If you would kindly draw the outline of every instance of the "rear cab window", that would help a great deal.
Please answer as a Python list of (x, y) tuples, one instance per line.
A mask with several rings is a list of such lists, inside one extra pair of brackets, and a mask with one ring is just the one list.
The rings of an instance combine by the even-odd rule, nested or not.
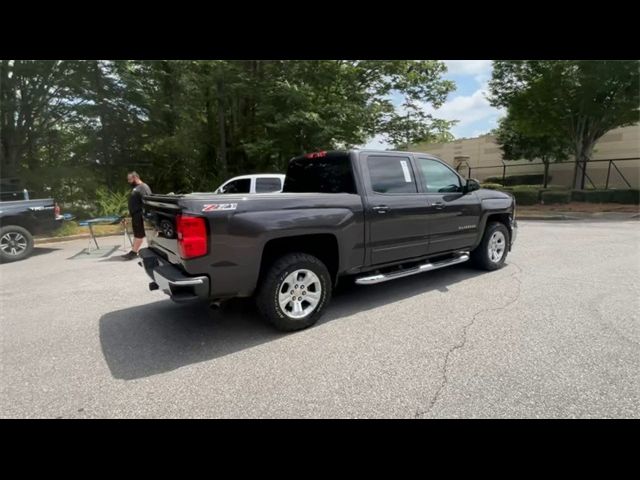
[(278, 192), (281, 190), (282, 186), (280, 178), (275, 177), (271, 178), (262, 178), (258, 177), (256, 180), (256, 185), (255, 187), (256, 193), (263, 193)]
[(366, 162), (372, 191), (379, 194), (414, 194), (418, 193), (415, 177), (411, 163), (411, 159), (408, 157), (391, 155), (368, 155)]
[(351, 160), (348, 152), (320, 152), (294, 158), (290, 161), (286, 175), (283, 189), (283, 193), (346, 193), (353, 194), (357, 193)]

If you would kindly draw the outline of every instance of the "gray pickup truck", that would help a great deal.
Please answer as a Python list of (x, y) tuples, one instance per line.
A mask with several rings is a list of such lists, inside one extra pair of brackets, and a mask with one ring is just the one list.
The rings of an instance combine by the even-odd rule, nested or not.
[(178, 303), (201, 299), (217, 303), (229, 298), (255, 296), (259, 311), (280, 330), (290, 331), (309, 327), (317, 321), (330, 301), (332, 290), (341, 278), (350, 277), (362, 285), (375, 284), (472, 260), (481, 269), (494, 270), (502, 267), (516, 237), (515, 200), (511, 195), (497, 191), (481, 189), (477, 181), (464, 179), (444, 162), (428, 154), (407, 152), (352, 150), (312, 153), (292, 159), (289, 164), (282, 193), (226, 195), (222, 197), (214, 194), (152, 195), (145, 198), (145, 214), (156, 232), (148, 237), (149, 247), (140, 251), (141, 264), (151, 278), (150, 290), (160, 289)]

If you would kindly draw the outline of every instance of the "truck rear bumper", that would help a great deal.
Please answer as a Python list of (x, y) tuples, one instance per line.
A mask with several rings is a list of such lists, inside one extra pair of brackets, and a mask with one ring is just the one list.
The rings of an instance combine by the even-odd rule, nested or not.
[(180, 303), (188, 302), (196, 300), (207, 300), (209, 296), (209, 278), (206, 276), (190, 276), (186, 275), (174, 265), (168, 262), (154, 251), (149, 248), (144, 248), (139, 251), (139, 255), (142, 259), (139, 263), (145, 270), (148, 275), (153, 281), (148, 285), (151, 290), (159, 289), (168, 295), (174, 301)]

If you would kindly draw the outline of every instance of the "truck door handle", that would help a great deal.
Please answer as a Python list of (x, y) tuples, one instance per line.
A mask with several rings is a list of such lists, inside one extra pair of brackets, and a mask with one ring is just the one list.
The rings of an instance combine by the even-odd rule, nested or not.
[(437, 209), (443, 209), (445, 206), (446, 205), (442, 202), (436, 202), (430, 205)]
[(388, 212), (389, 211), (389, 207), (385, 205), (381, 205), (377, 206), (374, 206), (372, 209), (376, 212), (380, 214), (383, 214)]

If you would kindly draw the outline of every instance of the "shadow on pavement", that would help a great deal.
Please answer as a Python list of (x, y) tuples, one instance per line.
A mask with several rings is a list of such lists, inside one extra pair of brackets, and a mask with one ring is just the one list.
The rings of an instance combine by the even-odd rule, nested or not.
[(56, 251), (62, 250), (62, 248), (58, 248), (40, 247), (34, 247), (34, 248), (30, 256), (32, 256), (31, 257), (50, 253)]
[(139, 258), (134, 258), (133, 260), (129, 259), (125, 259), (121, 257), (125, 254), (125, 252), (119, 251), (106, 258), (99, 260), (101, 262), (125, 262), (136, 261), (136, 262), (140, 260)]
[[(50, 253), (61, 250), (61, 248), (57, 248), (39, 247), (35, 246), (33, 249), (31, 254), (26, 258), (22, 260), (16, 261), (21, 263), (29, 260), (30, 258)], [(5, 264), (16, 263), (9, 261), (4, 261), (0, 258), (0, 264)]]
[[(169, 299), (107, 313), (99, 319), (99, 333), (104, 357), (114, 378), (127, 380), (141, 378), (170, 371), (188, 365), (217, 358), (290, 335), (277, 331), (262, 320), (250, 299), (231, 300), (220, 310), (211, 310), (206, 303), (179, 305)], [(402, 300), (434, 290), (446, 292), (451, 285), (480, 274), (490, 274), (459, 265), (421, 275), (399, 279), (387, 283), (369, 286), (359, 286), (347, 282), (337, 289), (330, 305), (317, 326), (390, 303)]]

